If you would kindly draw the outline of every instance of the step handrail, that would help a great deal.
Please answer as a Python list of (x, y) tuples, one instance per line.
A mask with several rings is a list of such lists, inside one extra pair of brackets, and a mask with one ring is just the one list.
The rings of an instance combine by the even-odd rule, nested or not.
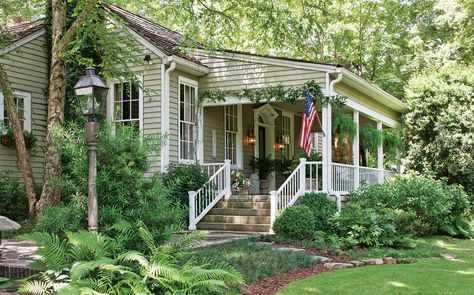
[(230, 198), (231, 192), (231, 179), (230, 175), (231, 165), (231, 160), (225, 160), (224, 164), (220, 167), (198, 191), (188, 191), (189, 199), (189, 230), (196, 230), (196, 224), (225, 196)]

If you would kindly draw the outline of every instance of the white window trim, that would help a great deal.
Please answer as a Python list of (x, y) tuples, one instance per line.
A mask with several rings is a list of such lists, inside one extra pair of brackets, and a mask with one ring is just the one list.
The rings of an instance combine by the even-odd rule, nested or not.
[(293, 158), (294, 157), (295, 147), (294, 128), (294, 113), (289, 112), (285, 111), (282, 111), (282, 129), (283, 127), (283, 121), (285, 117), (289, 118), (290, 120), (290, 142), (289, 146), (290, 146), (289, 158)]
[[(190, 164), (203, 163), (203, 117), (202, 119), (203, 111), (203, 107), (198, 105), (198, 81), (187, 78), (182, 76), (178, 76), (178, 100), (177, 98), (178, 120), (178, 163), (185, 164)], [(195, 138), (195, 148), (197, 152), (197, 159), (194, 160), (184, 159), (181, 158), (181, 140), (180, 125), (181, 121), (180, 114), (180, 106), (181, 84), (189, 86), (195, 88), (195, 106), (197, 111), (199, 108), (199, 113), (196, 117), (195, 128), (198, 132), (198, 138)], [(194, 131), (196, 135), (196, 130), (194, 130)]]
[[(128, 83), (131, 81), (125, 80), (121, 80), (115, 79), (117, 80), (113, 80), (107, 81), (107, 85), (109, 88), (107, 98), (107, 119), (111, 125), (113, 131), (115, 132), (114, 110), (115, 106), (115, 102), (114, 98), (115, 94), (115, 90), (114, 85), (118, 83)], [(143, 79), (143, 75), (140, 75), (139, 80), (141, 81), (142, 87), (139, 87), (139, 130), (142, 132), (144, 128), (143, 120), (144, 116), (144, 95), (143, 86), (144, 88)]]
[[(31, 93), (21, 91), (13, 90), (13, 94), (16, 96), (22, 97), (24, 101), (24, 117), (25, 115), (24, 124), (24, 130), (31, 132), (32, 128), (32, 109), (31, 111), (32, 104), (31, 97), (32, 97)], [(4, 118), (4, 98), (3, 93), (0, 93), (0, 122), (2, 122), (3, 124)]]
[[(242, 126), (242, 105), (237, 105), (237, 133), (236, 150), (237, 158), (236, 156), (237, 164), (230, 165), (232, 169), (239, 169), (239, 170), (243, 169), (243, 147)], [(226, 137), (226, 118), (225, 105), (224, 108), (224, 118), (223, 122), (224, 136), (224, 156), (225, 158), (227, 142)]]

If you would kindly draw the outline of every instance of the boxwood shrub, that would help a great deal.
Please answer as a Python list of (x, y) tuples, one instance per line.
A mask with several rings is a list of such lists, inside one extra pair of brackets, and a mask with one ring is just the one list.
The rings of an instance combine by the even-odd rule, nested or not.
[(281, 214), (277, 217), (273, 225), (273, 229), (276, 234), (288, 239), (295, 240), (300, 240), (307, 239), (311, 238), (315, 229), (315, 218), (313, 213), (307, 206), (301, 205), (294, 205), (296, 206), (289, 207), (283, 210)]
[(299, 199), (299, 205), (303, 205), (308, 207), (312, 211), (315, 221), (315, 229), (319, 231), (327, 232), (331, 232), (331, 222), (337, 210), (335, 201), (329, 199), (327, 193), (310, 193), (306, 194)]

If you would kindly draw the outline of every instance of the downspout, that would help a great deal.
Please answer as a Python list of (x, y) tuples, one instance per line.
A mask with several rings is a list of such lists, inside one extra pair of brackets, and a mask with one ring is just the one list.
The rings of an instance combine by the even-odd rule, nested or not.
[(162, 80), (162, 88), (161, 95), (162, 93), (161, 114), (161, 133), (169, 135), (161, 151), (161, 172), (165, 172), (169, 164), (170, 144), (169, 145), (170, 140), (169, 127), (170, 122), (169, 118), (170, 112), (169, 113), (170, 99), (170, 74), (176, 67), (176, 63), (171, 61), (169, 69), (164, 70), (167, 63), (166, 59), (163, 59), (162, 68), (162, 74), (164, 73)]
[[(326, 142), (327, 158), (326, 160), (327, 172), (326, 176), (328, 192), (329, 195), (335, 195), (336, 201), (338, 211), (341, 211), (341, 195), (338, 193), (332, 190), (332, 178), (331, 180), (332, 172), (332, 131), (331, 133), (332, 127), (332, 109), (329, 103), (327, 109), (328, 112), (326, 124), (327, 138)], [(329, 86), (329, 90), (328, 94), (330, 99), (334, 94), (334, 85), (342, 80), (343, 76), (341, 69), (342, 68), (338, 68), (335, 73), (339, 73), (336, 79), (330, 82)]]

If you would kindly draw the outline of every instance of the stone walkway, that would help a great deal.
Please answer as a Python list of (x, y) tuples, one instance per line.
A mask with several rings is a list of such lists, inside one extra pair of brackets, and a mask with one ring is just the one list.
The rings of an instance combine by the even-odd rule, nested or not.
[(33, 254), (38, 248), (32, 243), (27, 241), (16, 239), (8, 239), (2, 240), (2, 244), (0, 247), (0, 277), (18, 278), (22, 278), (30, 276), (35, 272), (27, 268), (29, 264), (39, 259), (39, 257)]
[(207, 236), (205, 240), (204, 240), (195, 247), (200, 248), (202, 248), (221, 244), (226, 243), (233, 241), (247, 238), (255, 236), (259, 236), (263, 234), (262, 233), (242, 232), (236, 232), (214, 231), (209, 231)]

